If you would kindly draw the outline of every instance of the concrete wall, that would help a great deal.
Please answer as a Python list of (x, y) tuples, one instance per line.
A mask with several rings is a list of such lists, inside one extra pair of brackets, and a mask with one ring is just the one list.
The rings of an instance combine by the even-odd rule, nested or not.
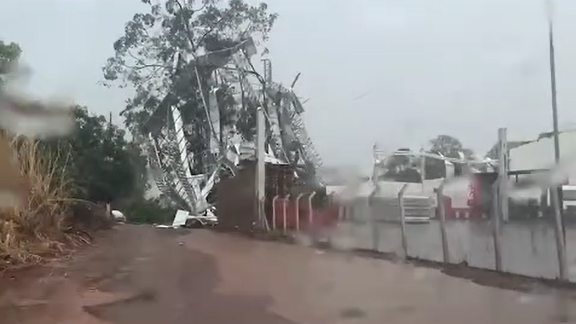
[(230, 178), (220, 180), (216, 185), (217, 195), (217, 207), (219, 227), (225, 229), (230, 230), (251, 231), (256, 220), (255, 203), (254, 171), (255, 172), (254, 164), (249, 164), (242, 169), (237, 176)]
[[(243, 163), (238, 175), (232, 178), (222, 179), (216, 184), (217, 196), (217, 209), (220, 228), (231, 230), (252, 231), (253, 227), (256, 223), (255, 194), (255, 166), (254, 162), (247, 161)], [(266, 164), (266, 207), (266, 214), (270, 222), (272, 211), (271, 201), (273, 197), (278, 195), (284, 197), (290, 192), (294, 198), (300, 192), (310, 192), (311, 190), (304, 186), (299, 186), (295, 183), (293, 167), (288, 165)]]

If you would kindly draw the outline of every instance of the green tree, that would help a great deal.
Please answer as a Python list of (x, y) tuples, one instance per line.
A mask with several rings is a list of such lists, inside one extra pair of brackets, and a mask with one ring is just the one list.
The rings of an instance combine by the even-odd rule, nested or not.
[(464, 156), (466, 158), (473, 158), (473, 151), (469, 149), (464, 147), (462, 143), (456, 138), (452, 136), (448, 135), (439, 135), (430, 141), (431, 146), (430, 151), (435, 153), (439, 153), (447, 157), (460, 158), (460, 151)]
[[(153, 113), (161, 103), (183, 103), (184, 122), (193, 126), (191, 132), (197, 141), (192, 140), (200, 145), (207, 134), (205, 113), (202, 108), (201, 92), (198, 83), (198, 79), (206, 96), (208, 87), (207, 80), (213, 71), (212, 67), (195, 64), (197, 57), (203, 53), (221, 50), (232, 47), (249, 36), (265, 42), (278, 14), (269, 13), (267, 4), (262, 2), (257, 5), (250, 5), (243, 0), (205, 0), (201, 1), (167, 0), (161, 4), (153, 3), (149, 0), (141, 0), (149, 6), (149, 12), (135, 14), (132, 20), (126, 24), (124, 35), (114, 42), (115, 55), (109, 59), (103, 69), (106, 85), (116, 84), (122, 86), (132, 86), (135, 90), (135, 94), (122, 112), (126, 125), (133, 134), (137, 135)], [(174, 67), (174, 57), (178, 53), (181, 58), (192, 58), (179, 60)], [(170, 98), (164, 99), (169, 92)], [(229, 116), (222, 112), (221, 116)]]
[(136, 197), (126, 203), (123, 212), (128, 221), (136, 223), (149, 223), (166, 224), (171, 222), (178, 208), (176, 208), (171, 204), (164, 203), (164, 199), (162, 197), (151, 199), (146, 199), (143, 197)]
[(146, 189), (147, 179), (146, 160), (137, 144), (125, 140), (125, 131), (108, 122), (104, 116), (90, 114), (85, 107), (76, 107), (74, 111), (78, 128), (71, 136), (61, 139), (41, 142), (45, 149), (52, 152), (57, 151), (63, 166), (62, 170), (73, 182), (77, 189), (75, 197), (96, 202), (106, 202), (121, 201), (136, 196), (143, 196)]
[(0, 86), (7, 80), (5, 78), (10, 69), (14, 64), (18, 62), (21, 54), (21, 50), (18, 44), (14, 43), (6, 43), (0, 39)]
[[(465, 159), (474, 159), (474, 153), (471, 149), (464, 147), (461, 141), (454, 137), (449, 135), (442, 134), (431, 140), (430, 141), (430, 146), (429, 153), (437, 154), (439, 153), (446, 157), (460, 159), (462, 154)], [(426, 174), (426, 179), (434, 179), (446, 177), (446, 166), (444, 161), (437, 159), (428, 158), (425, 162)], [(462, 165), (456, 164), (454, 168), (461, 169)]]

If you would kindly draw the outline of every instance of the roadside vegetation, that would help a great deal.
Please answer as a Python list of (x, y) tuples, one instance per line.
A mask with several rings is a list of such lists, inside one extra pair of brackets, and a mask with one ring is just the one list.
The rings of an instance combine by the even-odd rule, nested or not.
[[(72, 107), (76, 123), (75, 132), (63, 138), (37, 140), (13, 136), (2, 131), (0, 138), (0, 173), (3, 178), (0, 190), (1, 200), (11, 195), (24, 201), (17, 207), (0, 207), (0, 269), (21, 264), (37, 263), (66, 252), (79, 245), (89, 243), (93, 231), (111, 226), (112, 222), (105, 208), (105, 203), (111, 203), (113, 208), (123, 210), (129, 221), (142, 222), (163, 222), (172, 208), (166, 205), (161, 206), (158, 200), (146, 200), (145, 195), (148, 188), (146, 161), (139, 144), (126, 139), (125, 131), (103, 116), (93, 114), (85, 107)], [(20, 52), (18, 45), (13, 43), (8, 44), (0, 41), (0, 87), (5, 83), (8, 63), (17, 62)]]

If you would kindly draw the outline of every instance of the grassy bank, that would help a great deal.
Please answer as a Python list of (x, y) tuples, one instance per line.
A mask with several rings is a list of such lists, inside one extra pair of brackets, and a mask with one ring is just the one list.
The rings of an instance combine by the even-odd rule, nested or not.
[[(90, 206), (80, 207), (78, 205), (91, 205), (87, 202), (78, 201), (73, 198), (74, 182), (66, 175), (66, 157), (59, 153), (41, 149), (37, 141), (29, 140), (12, 140), (0, 139), (2, 145), (8, 146), (16, 159), (12, 161), (11, 166), (13, 170), (4, 170), (8, 176), (10, 171), (12, 180), (1, 185), (2, 198), (17, 197), (21, 199), (20, 207), (1, 207), (0, 212), (0, 268), (21, 264), (39, 263), (46, 259), (63, 253), (84, 241), (78, 229), (81, 219), (102, 216), (102, 211)], [(1, 160), (9, 157), (0, 155)], [(4, 206), (9, 201), (2, 201)]]

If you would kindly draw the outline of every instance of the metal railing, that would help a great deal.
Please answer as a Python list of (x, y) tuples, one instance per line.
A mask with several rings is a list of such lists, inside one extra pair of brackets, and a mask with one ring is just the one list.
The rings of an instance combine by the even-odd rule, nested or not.
[[(404, 185), (394, 197), (373, 195), (351, 199), (333, 199), (338, 209), (334, 217), (338, 218), (337, 225), (319, 225), (326, 227), (320, 231), (328, 234), (329, 240), (334, 247), (355, 250), (366, 250), (395, 255), (400, 258), (412, 260), (423, 260), (448, 264), (453, 264), (541, 278), (576, 281), (576, 274), (569, 271), (570, 267), (576, 267), (576, 249), (570, 249), (571, 238), (576, 244), (576, 229), (567, 228), (566, 246), (559, 222), (559, 211), (548, 219), (510, 219), (507, 223), (501, 220), (501, 207), (496, 200), (489, 215), (471, 214), (467, 217), (457, 217), (457, 211), (446, 203), (445, 186), (443, 182), (437, 189), (434, 199), (433, 214), (426, 220), (421, 212), (417, 213), (421, 219), (409, 215), (407, 205), (414, 205), (415, 196), (407, 194), (408, 185)], [(272, 228), (288, 234), (292, 231), (311, 236), (314, 240), (319, 228), (310, 228), (310, 224), (316, 224), (311, 198), (305, 194), (294, 197), (274, 197), (274, 203)], [(281, 209), (277, 199), (281, 199), (285, 202)], [(288, 220), (296, 214), (297, 222)], [(308, 215), (301, 215), (305, 209)], [(558, 199), (552, 195), (552, 200)]]
[[(444, 182), (436, 191), (436, 202), (435, 213), (426, 221), (415, 222), (406, 215), (407, 197), (405, 193), (408, 185), (402, 187), (397, 196), (399, 209), (386, 202), (392, 198), (373, 196), (368, 199), (357, 199), (340, 202), (344, 210), (351, 210), (346, 217), (339, 222), (340, 229), (333, 231), (333, 241), (344, 237), (353, 242), (348, 247), (352, 249), (372, 250), (376, 252), (392, 253), (402, 258), (423, 260), (449, 264), (456, 264), (534, 277), (576, 281), (576, 273), (571, 274), (569, 270), (570, 266), (576, 267), (576, 249), (570, 249), (570, 238), (576, 239), (576, 228), (567, 230), (567, 247), (564, 243), (564, 239), (560, 224), (560, 214), (557, 208), (553, 218), (532, 220), (518, 219), (503, 222), (501, 216), (501, 207), (495, 198), (491, 215), (473, 214), (467, 217), (456, 217), (457, 211), (445, 205)], [(498, 192), (494, 187), (496, 198)]]

